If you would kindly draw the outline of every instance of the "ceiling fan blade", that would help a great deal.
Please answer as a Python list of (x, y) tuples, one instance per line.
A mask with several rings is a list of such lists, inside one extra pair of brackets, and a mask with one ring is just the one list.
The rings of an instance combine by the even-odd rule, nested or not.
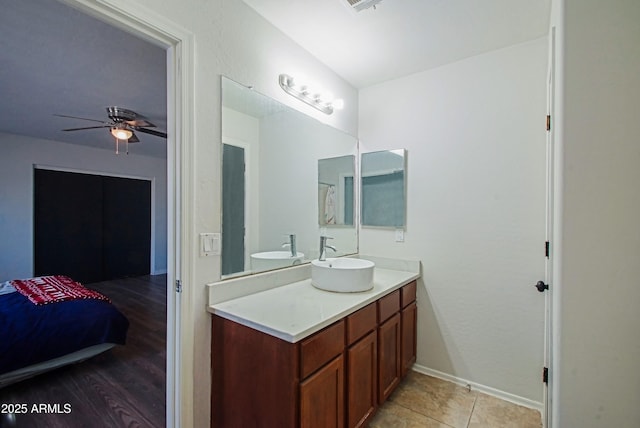
[(128, 140), (129, 143), (136, 143), (140, 141), (134, 132), (132, 135)]
[(166, 139), (168, 135), (164, 132), (138, 127), (134, 127), (136, 131), (137, 131), (164, 138)]
[(83, 120), (96, 122), (101, 123), (106, 123), (104, 122), (105, 121), (86, 118), (79, 117), (66, 115), (57, 114), (53, 114), (54, 116), (67, 118), (78, 119)]
[(100, 126), (84, 127), (76, 128), (62, 129), (62, 131), (73, 131), (90, 129), (105, 128), (109, 128), (112, 126), (110, 125), (102, 125)]
[(137, 119), (129, 120), (125, 121), (128, 125), (136, 128), (141, 127), (157, 127), (154, 124), (142, 118), (135, 118)]

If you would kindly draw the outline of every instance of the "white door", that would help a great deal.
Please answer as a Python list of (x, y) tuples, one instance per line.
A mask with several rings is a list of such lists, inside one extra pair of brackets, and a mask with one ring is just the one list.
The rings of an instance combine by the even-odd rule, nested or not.
[(546, 174), (547, 178), (546, 187), (546, 244), (545, 277), (543, 282), (550, 288), (544, 291), (545, 307), (545, 325), (544, 374), (546, 381), (544, 385), (544, 405), (543, 426), (547, 428), (551, 427), (551, 404), (552, 396), (551, 392), (552, 372), (551, 364), (552, 360), (552, 300), (553, 293), (552, 288), (553, 268), (551, 254), (553, 250), (552, 239), (553, 235), (554, 185), (554, 139), (553, 120), (555, 57), (555, 27), (550, 30), (549, 51), (549, 60), (547, 90), (547, 129), (546, 152)]

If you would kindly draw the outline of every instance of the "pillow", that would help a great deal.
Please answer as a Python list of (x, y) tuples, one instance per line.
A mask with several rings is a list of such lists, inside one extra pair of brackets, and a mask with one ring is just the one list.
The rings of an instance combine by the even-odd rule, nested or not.
[(0, 295), (9, 294), (17, 291), (13, 285), (12, 285), (10, 281), (0, 282)]

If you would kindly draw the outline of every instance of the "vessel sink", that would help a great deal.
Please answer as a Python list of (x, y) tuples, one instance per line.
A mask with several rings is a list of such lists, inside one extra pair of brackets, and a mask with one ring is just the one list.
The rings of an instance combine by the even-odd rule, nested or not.
[(317, 288), (328, 291), (348, 293), (349, 292), (360, 292), (369, 290), (373, 288), (373, 276), (375, 263), (369, 260), (350, 258), (328, 258), (324, 261), (316, 260), (311, 261), (312, 266), (311, 281), (312, 285)]
[(293, 257), (290, 251), (266, 251), (268, 252), (263, 252), (251, 254), (251, 269), (254, 271), (262, 271), (297, 265), (301, 263), (304, 258), (304, 253), (300, 252), (296, 252), (296, 257)]

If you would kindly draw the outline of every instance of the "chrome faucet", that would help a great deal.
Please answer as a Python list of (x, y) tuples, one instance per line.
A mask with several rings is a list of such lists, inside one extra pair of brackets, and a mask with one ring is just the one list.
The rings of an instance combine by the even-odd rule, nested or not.
[(296, 239), (296, 235), (294, 234), (289, 234), (289, 242), (286, 242), (282, 244), (282, 248), (289, 247), (291, 252), (291, 257), (297, 257)]
[(335, 252), (337, 251), (335, 247), (326, 244), (327, 239), (333, 239), (332, 237), (324, 236), (320, 236), (320, 248), (319, 261), (325, 261), (326, 259), (326, 250), (327, 248), (332, 250)]

